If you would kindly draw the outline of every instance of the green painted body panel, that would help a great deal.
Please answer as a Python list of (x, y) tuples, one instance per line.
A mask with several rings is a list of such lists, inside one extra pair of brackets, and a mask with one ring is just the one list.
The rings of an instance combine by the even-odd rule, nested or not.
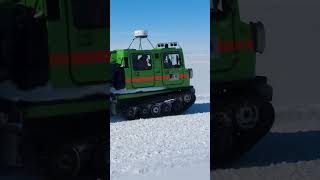
[(216, 21), (214, 16), (211, 22), (211, 37), (213, 38), (211, 42), (212, 46), (211, 67), (211, 80), (216, 83), (217, 82), (225, 82), (241, 80), (253, 79), (256, 75), (255, 69), (256, 63), (256, 52), (252, 49), (241, 49), (234, 51), (218, 52), (219, 43), (224, 42), (242, 42), (252, 40), (253, 36), (251, 25), (243, 22), (240, 20), (238, 4), (237, 0), (233, 0), (233, 13), (229, 13), (224, 19)]
[(63, 116), (73, 114), (79, 114), (89, 112), (94, 112), (105, 111), (109, 108), (109, 104), (106, 99), (100, 99), (102, 100), (97, 100), (82, 102), (73, 102), (63, 103), (45, 104), (33, 105), (29, 107), (22, 108), (22, 111), (24, 115), (24, 117), (29, 119), (36, 118), (46, 118), (50, 117)]
[(75, 26), (73, 22), (73, 18), (72, 7), (70, 1), (60, 1), (60, 13), (61, 17), (59, 21), (49, 21), (48, 24), (49, 50), (51, 55), (59, 54), (64, 54), (68, 56), (69, 63), (74, 61), (71, 55), (73, 53), (86, 53), (103, 51), (106, 52), (105, 60), (104, 62), (100, 62), (77, 64), (72, 63), (60, 65), (52, 65), (50, 74), (52, 78), (51, 79), (53, 86), (60, 87), (74, 87), (82, 85), (104, 83), (110, 80), (109, 66), (107, 52), (109, 49), (109, 29), (105, 28), (100, 28), (80, 29)]
[[(50, 77), (49, 81), (52, 86), (60, 88), (83, 86), (91, 84), (103, 84), (110, 80), (109, 65), (108, 61), (109, 41), (110, 38), (109, 27), (85, 28), (79, 28), (75, 25), (71, 0), (59, 0), (59, 14), (60, 18), (56, 20), (48, 20), (47, 23), (49, 53), (50, 61), (54, 57), (62, 59), (63, 58), (70, 63), (56, 64), (49, 64), (50, 68)], [(90, 58), (87, 63), (79, 64), (73, 63), (72, 54), (83, 53), (91, 53), (93, 52), (105, 52), (105, 61), (103, 62), (90, 61)], [(47, 7), (46, 0), (22, 0), (18, 3), (29, 7), (34, 8), (45, 16), (47, 16)], [(2, 1), (6, 3), (10, 1)], [(35, 7), (36, 3), (38, 7)]]
[(171, 92), (177, 89), (174, 88), (172, 88), (168, 89), (159, 91), (154, 91), (148, 92), (138, 93), (122, 94), (118, 94), (117, 97), (118, 100), (123, 100), (135, 98), (139, 98), (148, 96), (157, 95), (157, 94), (160, 95), (166, 93)]
[[(47, 84), (54, 89), (62, 90), (72, 88), (77, 94), (77, 88), (81, 88), (93, 85), (99, 85), (108, 87), (108, 84), (111, 78), (110, 74), (109, 51), (109, 41), (110, 37), (108, 19), (105, 19), (106, 25), (104, 26), (79, 27), (74, 20), (74, 14), (75, 10), (72, 4), (72, 0), (54, 0), (58, 2), (58, 19), (53, 19), (47, 18), (47, 23), (49, 60), (43, 59), (49, 62), (49, 79)], [(54, 116), (61, 116), (86, 112), (108, 111), (109, 107), (109, 98), (98, 100), (88, 100), (80, 102), (78, 100), (84, 99), (80, 97), (73, 102), (64, 101), (64, 97), (57, 102), (56, 101), (38, 102), (34, 102), (27, 107), (23, 107), (22, 111), (25, 118), (44, 118)], [(34, 9), (36, 9), (36, 14), (41, 16), (48, 17), (48, 13), (47, 0), (22, 0), (17, 3)], [(76, 6), (87, 10), (92, 13), (97, 13), (88, 7), (92, 3), (99, 4), (104, 4), (107, 6), (100, 6), (107, 17), (109, 16), (109, 10), (107, 5), (108, 1), (89, 1), (81, 1), (88, 4), (88, 6)], [(4, 6), (14, 7), (16, 1), (5, 0), (1, 0), (0, 5), (5, 4)], [(84, 18), (84, 15), (77, 18)], [(92, 17), (98, 17), (93, 14)], [(92, 95), (97, 92), (92, 92)], [(99, 93), (106, 93), (106, 91)]]
[[(54, 57), (66, 60), (70, 63), (54, 64), (49, 64), (50, 68), (50, 84), (54, 87), (62, 88), (67, 87), (71, 87), (84, 86), (90, 84), (103, 84), (110, 80), (110, 69), (108, 61), (109, 41), (110, 38), (109, 27), (85, 28), (78, 28), (75, 24), (73, 19), (74, 17), (72, 5), (70, 0), (59, 0), (59, 14), (60, 18), (56, 20), (48, 20), (47, 24), (49, 52), (50, 61)], [(93, 52), (105, 52), (105, 61), (103, 62), (90, 61), (89, 58), (87, 63), (79, 64), (73, 63), (72, 54), (83, 53), (91, 53)], [(47, 16), (47, 7), (46, 0), (22, 0), (18, 3), (29, 7), (37, 9), (37, 11), (43, 13), (44, 16)], [(36, 5), (37, 3), (37, 7), (33, 7)]]
[[(186, 87), (190, 86), (189, 70), (185, 68), (185, 62), (183, 57), (183, 53), (181, 48), (157, 48), (150, 50), (138, 50), (132, 49), (118, 50), (111, 52), (111, 63), (115, 63), (120, 64), (124, 66), (125, 65), (124, 58), (128, 58), (128, 67), (124, 67), (125, 73), (126, 84), (125, 88), (129, 90), (132, 89), (152, 87), (176, 88), (179, 87)], [(151, 56), (152, 69), (148, 70), (138, 71), (139, 70), (134, 70), (133, 65), (133, 61), (132, 56), (139, 54), (145, 54)], [(181, 61), (181, 66), (178, 68), (171, 68), (165, 69), (163, 66), (163, 57), (164, 53), (175, 53), (180, 55)], [(163, 79), (162, 77), (171, 75), (169, 74), (184, 75), (189, 75), (185, 78), (179, 78), (176, 80), (167, 79)], [(133, 82), (140, 79), (142, 81)], [(145, 78), (150, 78), (147, 80), (143, 79)]]

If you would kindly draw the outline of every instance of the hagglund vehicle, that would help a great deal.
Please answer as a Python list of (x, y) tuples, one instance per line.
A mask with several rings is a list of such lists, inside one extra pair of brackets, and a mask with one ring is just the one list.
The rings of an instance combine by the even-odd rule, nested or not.
[[(159, 43), (155, 49), (147, 37), (148, 35), (146, 31), (142, 30), (139, 30), (135, 32), (135, 36), (128, 49), (122, 49), (111, 51), (111, 60), (113, 76), (113, 83), (111, 108), (113, 114), (122, 114), (129, 120), (140, 118), (156, 117), (176, 114), (180, 114), (190, 107), (196, 100), (194, 87), (190, 85), (190, 78), (192, 78), (192, 69), (186, 69), (182, 50), (179, 46), (177, 42), (163, 43)], [(147, 39), (152, 47), (150, 50), (142, 50), (141, 40)], [(131, 45), (136, 39), (140, 39), (139, 49), (130, 49)]]
[(272, 87), (267, 84), (267, 77), (256, 76), (256, 52), (263, 54), (265, 47), (265, 30), (262, 22), (252, 23), (245, 23), (240, 20), (240, 14), (237, 0), (211, 0), (211, 57), (211, 74), (212, 104), (213, 121), (211, 130), (212, 134), (212, 153), (213, 163), (212, 167), (219, 165), (219, 162), (226, 162), (231, 159), (237, 157), (248, 150), (265, 135), (270, 131), (274, 121), (274, 109), (270, 102), (272, 99)]
[[(109, 21), (108, 15), (109, 3), (105, 0), (28, 0), (24, 1), (2, 0), (0, 4), (0, 137), (0, 176), (16, 174), (22, 175), (36, 172), (50, 173), (56, 176), (77, 176), (82, 175), (107, 176), (106, 150), (106, 142), (108, 138), (107, 120), (109, 116), (109, 100), (108, 85), (110, 78), (108, 71), (110, 66), (108, 57)], [(90, 174), (93, 170), (96, 174)]]

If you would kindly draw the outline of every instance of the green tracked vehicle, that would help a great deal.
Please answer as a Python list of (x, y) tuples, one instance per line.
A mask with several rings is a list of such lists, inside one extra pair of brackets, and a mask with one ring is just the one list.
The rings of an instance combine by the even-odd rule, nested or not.
[(226, 162), (236, 157), (247, 151), (266, 134), (270, 131), (274, 121), (274, 110), (271, 103), (272, 99), (272, 88), (267, 82), (266, 77), (256, 75), (256, 53), (263, 53), (265, 48), (265, 31), (264, 26), (261, 22), (253, 23), (254, 22), (246, 23), (240, 20), (240, 13), (238, 4), (238, 0), (211, 0), (211, 74), (212, 104), (213, 121), (211, 130), (212, 134), (212, 155), (213, 163), (211, 167), (217, 167), (222, 162)]
[(21, 1), (3, 0), (0, 3), (0, 138), (0, 175), (10, 175), (11, 169), (17, 169), (22, 174), (26, 174), (30, 171), (36, 169), (41, 170), (45, 167), (44, 173), (48, 172), (57, 176), (72, 176), (85, 175), (89, 168), (101, 177), (106, 173), (106, 144), (108, 140), (107, 118), (109, 117), (109, 103), (110, 95), (108, 85), (111, 81), (109, 73), (109, 19), (108, 15), (109, 7), (107, 0), (25, 0)]
[[(113, 80), (111, 108), (113, 114), (120, 114), (131, 120), (141, 118), (155, 117), (180, 114), (189, 108), (196, 100), (194, 87), (190, 85), (190, 79), (193, 75), (192, 70), (185, 67), (185, 61), (182, 50), (179, 46), (177, 42), (159, 43), (155, 49), (147, 37), (147, 31), (139, 30), (135, 32), (135, 36), (128, 49), (122, 49), (111, 51), (111, 62), (113, 75), (112, 80)], [(141, 41), (146, 38), (152, 47), (152, 49), (142, 50)], [(131, 45), (137, 39), (139, 39), (139, 49), (130, 49)]]

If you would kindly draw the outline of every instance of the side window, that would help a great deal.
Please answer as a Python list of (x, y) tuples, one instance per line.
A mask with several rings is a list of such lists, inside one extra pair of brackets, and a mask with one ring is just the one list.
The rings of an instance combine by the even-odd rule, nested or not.
[(180, 68), (182, 64), (180, 56), (178, 53), (173, 53), (171, 54), (165, 54), (163, 58), (163, 62), (164, 68), (168, 69), (169, 68)]
[(133, 64), (133, 69), (136, 71), (151, 70), (152, 68), (152, 63), (151, 56), (146, 54), (137, 54), (132, 56)]
[(213, 6), (212, 12), (214, 17), (219, 20), (219, 19), (223, 19), (227, 17), (230, 13), (231, 12), (232, 2), (234, 0), (213, 0), (213, 3), (212, 8)]

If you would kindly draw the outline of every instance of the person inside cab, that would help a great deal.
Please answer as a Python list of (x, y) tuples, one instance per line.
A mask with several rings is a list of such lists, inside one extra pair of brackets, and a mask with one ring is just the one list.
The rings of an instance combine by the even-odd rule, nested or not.
[(166, 57), (165, 55), (164, 64), (164, 68), (172, 68), (173, 64), (172, 66), (172, 62), (168, 55)]
[(148, 59), (149, 60), (147, 55), (142, 55), (137, 59), (136, 64), (136, 69), (139, 70), (148, 70), (150, 66), (149, 65)]

